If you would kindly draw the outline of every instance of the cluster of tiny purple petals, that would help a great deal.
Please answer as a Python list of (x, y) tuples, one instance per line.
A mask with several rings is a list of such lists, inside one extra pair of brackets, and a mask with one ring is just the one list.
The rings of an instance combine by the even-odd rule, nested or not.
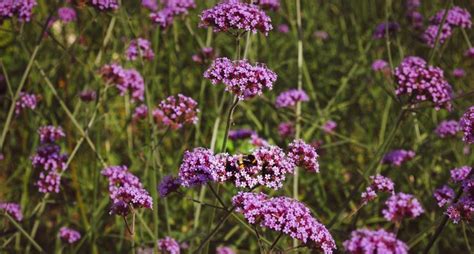
[(95, 101), (97, 97), (97, 95), (95, 91), (91, 90), (84, 90), (79, 94), (80, 100), (84, 102), (88, 102)]
[(153, 110), (153, 116), (155, 121), (158, 125), (168, 127), (174, 130), (181, 129), (185, 125), (189, 125), (196, 124), (198, 120), (198, 116), (199, 110), (197, 107), (197, 102), (191, 98), (183, 95), (179, 94), (176, 96), (170, 96), (166, 99), (160, 102), (159, 106)]
[(337, 127), (337, 123), (336, 122), (332, 120), (329, 120), (322, 125), (322, 129), (325, 133), (329, 134), (333, 133), (336, 127)]
[(289, 32), (289, 26), (286, 24), (279, 24), (277, 28), (278, 32), (283, 33), (285, 34)]
[(272, 26), (270, 17), (256, 5), (241, 2), (238, 0), (232, 0), (228, 1), (222, 2), (212, 8), (203, 11), (200, 16), (201, 20), (200, 25), (202, 27), (207, 27), (212, 26), (215, 32), (226, 32), (230, 30), (240, 30), (251, 31), (255, 33), (259, 31), (266, 35), (273, 28)]
[(31, 20), (33, 9), (37, 4), (37, 0), (2, 0), (0, 3), (0, 25), (3, 20), (11, 18), (16, 15), (18, 19), (23, 22), (28, 22)]
[(119, 8), (119, 4), (117, 0), (90, 0), (89, 2), (92, 6), (101, 11), (104, 11), (115, 10)]
[(422, 58), (410, 56), (405, 58), (399, 66), (395, 69), (394, 73), (398, 86), (395, 93), (399, 96), (406, 95), (410, 96), (412, 99), (411, 103), (415, 104), (416, 103), (426, 101), (432, 101), (435, 105), (435, 109), (446, 108), (447, 110), (451, 110), (452, 89), (450, 84), (446, 80), (444, 76), (443, 70), (437, 67), (428, 65)]
[(17, 116), (21, 114), (26, 108), (33, 110), (36, 108), (38, 101), (38, 99), (36, 95), (24, 92), (20, 92), (18, 99), (15, 104), (15, 113)]
[(424, 16), (418, 11), (413, 10), (407, 12), (406, 17), (412, 28), (416, 29), (417, 30), (422, 29), (423, 27)]
[(77, 231), (67, 227), (61, 227), (59, 231), (59, 236), (61, 239), (62, 240), (70, 244), (72, 244), (76, 242), (81, 239), (81, 234)]
[[(452, 27), (449, 25), (445, 23), (442, 27), (440, 32), (439, 29), (439, 25), (432, 25), (428, 26), (424, 33), (423, 32), (422, 38), (425, 43), (432, 48), (435, 46), (436, 40), (438, 37), (438, 43), (440, 44), (444, 44), (444, 43), (447, 39), (451, 37), (452, 33)], [(438, 30), (440, 34), (438, 35)]]
[(60, 139), (65, 137), (65, 134), (63, 130), (60, 126), (56, 127), (51, 125), (47, 126), (43, 126), (38, 129), (38, 133), (40, 137), (40, 142), (43, 143), (53, 143)]
[(151, 21), (160, 26), (160, 27), (164, 29), (172, 25), (175, 17), (181, 15), (186, 15), (189, 9), (197, 7), (194, 0), (162, 0), (163, 8), (150, 14)]
[(282, 122), (284, 123), (280, 123), (278, 127), (278, 132), (281, 137), (284, 138), (292, 137), (295, 133), (295, 128), (293, 123), (291, 122)]
[(253, 146), (260, 147), (268, 146), (269, 145), (268, 141), (258, 135), (258, 134), (254, 133), (256, 134), (252, 134), (250, 138), (251, 138), (250, 142)]
[(413, 195), (402, 193), (398, 193), (393, 195), (385, 202), (386, 208), (381, 212), (386, 220), (394, 222), (399, 222), (406, 217), (411, 218), (415, 218), (422, 214), (424, 210), (419, 202)]
[(454, 69), (452, 73), (455, 78), (461, 78), (465, 76), (466, 75), (466, 71), (465, 73), (464, 69), (460, 68), (455, 68), (457, 69)]
[(394, 150), (389, 152), (383, 157), (382, 162), (384, 164), (388, 164), (399, 167), (405, 162), (410, 160), (414, 158), (415, 157), (415, 153), (416, 152), (408, 150), (401, 149), (397, 150)]
[(170, 237), (165, 237), (165, 238), (158, 240), (158, 248), (162, 253), (173, 254), (179, 254), (180, 252), (180, 246), (178, 242), (174, 239)]
[[(469, 12), (465, 9), (456, 6), (448, 10), (446, 17), (445, 24), (448, 24), (449, 26), (456, 27), (467, 28), (471, 28), (472, 24), (471, 20), (471, 16)], [(446, 10), (441, 10), (435, 14), (430, 20), (431, 24), (438, 25), (442, 23), (443, 18), (445, 15)]]
[(204, 74), (205, 78), (210, 80), (214, 85), (221, 83), (226, 84), (226, 91), (229, 91), (237, 96), (242, 100), (249, 99), (262, 94), (264, 88), (271, 90), (273, 87), (273, 83), (277, 80), (277, 75), (263, 64), (257, 63), (254, 67), (246, 60), (241, 60), (233, 61), (227, 58), (217, 58)]
[(473, 48), (469, 48), (469, 49), (465, 51), (464, 56), (471, 58), (474, 58), (474, 46)]
[(59, 145), (53, 144), (44, 144), (38, 148), (36, 154), (31, 157), (32, 165), (36, 168), (43, 169), (47, 171), (56, 171), (65, 170), (67, 158), (67, 155), (60, 153), (61, 149)]
[(169, 194), (178, 190), (181, 185), (181, 182), (179, 178), (174, 177), (170, 175), (164, 177), (158, 186), (158, 191), (161, 197), (165, 197), (169, 195)]
[(351, 234), (351, 238), (343, 243), (346, 252), (350, 254), (407, 254), (408, 252), (408, 246), (403, 242), (396, 238), (395, 234), (388, 232), (383, 229), (378, 230), (360, 229), (352, 232)]
[(454, 222), (452, 223), (459, 223), (460, 221), (464, 221), (468, 223), (472, 222), (474, 217), (474, 197), (471, 195), (466, 195), (468, 196), (464, 196), (457, 202), (448, 207), (446, 213), (449, 218)]
[(463, 132), (463, 141), (467, 144), (473, 144), (474, 142), (474, 106), (471, 106), (463, 115), (459, 122), (461, 131)]
[(72, 8), (67, 7), (63, 7), (59, 9), (58, 10), (58, 16), (61, 21), (65, 23), (67, 23), (75, 21), (77, 19), (77, 15), (75, 10)]
[(453, 169), (450, 171), (451, 179), (454, 182), (461, 182), (465, 180), (468, 177), (472, 170), (472, 168), (468, 166), (464, 166), (457, 168)]
[(200, 51), (199, 53), (195, 54), (192, 56), (192, 60), (197, 63), (203, 64), (211, 61), (214, 59), (216, 54), (215, 53), (213, 48), (211, 47), (203, 47)]
[(398, 23), (394, 22), (389, 22), (387, 23), (385, 22), (378, 25), (377, 25), (374, 31), (373, 36), (374, 39), (381, 39), (385, 38), (387, 31), (389, 34), (393, 34), (399, 31), (400, 30), (400, 26)]
[(320, 30), (318, 30), (313, 33), (313, 35), (314, 37), (319, 40), (324, 41), (328, 39), (329, 39), (329, 35), (326, 31)]
[(216, 254), (236, 254), (236, 252), (230, 247), (224, 246), (220, 246), (216, 248)]
[(337, 248), (331, 235), (324, 225), (318, 222), (311, 214), (310, 210), (302, 203), (296, 200), (286, 197), (282, 197), (270, 198), (262, 193), (240, 192), (231, 200), (236, 207), (236, 211), (242, 213), (246, 219), (251, 224), (257, 224), (288, 235), (293, 238), (301, 241), (308, 247), (319, 250), (327, 254), (333, 253), (333, 250)]
[(125, 69), (120, 66), (116, 64), (109, 64), (111, 65), (106, 65), (101, 68), (100, 72), (104, 80), (108, 83), (115, 85), (119, 91), (121, 96), (124, 96), (128, 90), (131, 94), (133, 101), (144, 101), (144, 96), (145, 86), (143, 78), (137, 70), (133, 69)]
[(291, 89), (284, 92), (280, 93), (276, 99), (275, 104), (276, 108), (284, 108), (291, 107), (295, 106), (298, 102), (302, 102), (309, 101), (309, 98), (305, 91), (301, 89)]
[(250, 129), (237, 129), (235, 130), (230, 130), (228, 136), (229, 139), (233, 140), (237, 140), (250, 138), (256, 132)]
[(135, 108), (134, 112), (132, 117), (135, 121), (145, 119), (148, 115), (148, 107), (144, 104), (141, 105)]
[(223, 171), (226, 164), (221, 163), (210, 149), (203, 148), (199, 147), (200, 148), (195, 148), (191, 151), (185, 151), (183, 159), (179, 171), (179, 180), (182, 186), (186, 187), (190, 187), (204, 184), (210, 181), (215, 180), (214, 176), (214, 172)]
[(129, 172), (128, 168), (125, 166), (111, 166), (102, 170), (101, 174), (108, 178), (109, 184), (109, 195), (113, 203), (111, 210), (111, 214), (116, 214), (124, 216), (129, 213), (129, 206), (133, 206), (135, 208), (152, 208), (152, 199), (148, 192), (143, 187), (138, 177)]
[(437, 127), (435, 131), (438, 136), (442, 138), (445, 138), (451, 136), (455, 136), (459, 130), (459, 122), (454, 120), (449, 120), (445, 121), (442, 121)]
[(439, 207), (442, 207), (449, 203), (454, 199), (455, 195), (455, 193), (453, 189), (446, 185), (445, 185), (441, 187), (437, 189), (436, 189), (433, 195), (436, 200)]
[(381, 71), (387, 68), (388, 68), (388, 64), (385, 60), (379, 59), (378, 59), (374, 61), (371, 66), (372, 70), (377, 71)]
[(158, 9), (158, 5), (157, 0), (141, 0), (141, 5), (146, 8), (150, 10), (151, 11), (157, 11)]
[(294, 164), (303, 168), (311, 172), (319, 172), (319, 168), (318, 157), (319, 157), (314, 147), (305, 143), (302, 139), (298, 139), (290, 143), (288, 147), (288, 157), (293, 160)]
[(270, 10), (277, 11), (280, 7), (280, 0), (257, 0), (256, 3), (257, 4), (263, 9), (266, 10)]
[(363, 205), (370, 201), (375, 199), (377, 197), (377, 193), (380, 192), (394, 193), (394, 185), (393, 181), (389, 178), (381, 175), (370, 176), (371, 182), (371, 183), (366, 189), (366, 191), (361, 194), (362, 201)]
[(4, 211), (6, 213), (10, 216), (17, 221), (22, 221), (23, 219), (23, 215), (21, 210), (21, 206), (17, 203), (14, 203), (0, 202), (0, 211)]
[(128, 60), (133, 61), (140, 57), (142, 57), (147, 60), (150, 61), (154, 59), (154, 53), (151, 47), (151, 42), (147, 40), (142, 38), (141, 38), (136, 39), (131, 41), (129, 46), (126, 51), (126, 56)]

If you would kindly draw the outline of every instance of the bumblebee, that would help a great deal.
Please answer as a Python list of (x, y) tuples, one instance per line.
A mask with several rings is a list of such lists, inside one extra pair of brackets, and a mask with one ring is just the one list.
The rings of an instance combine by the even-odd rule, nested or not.
[(255, 166), (257, 165), (257, 160), (255, 156), (250, 154), (248, 155), (240, 155), (236, 164), (230, 163), (229, 160), (226, 164), (226, 171), (239, 171), (245, 169), (246, 167)]

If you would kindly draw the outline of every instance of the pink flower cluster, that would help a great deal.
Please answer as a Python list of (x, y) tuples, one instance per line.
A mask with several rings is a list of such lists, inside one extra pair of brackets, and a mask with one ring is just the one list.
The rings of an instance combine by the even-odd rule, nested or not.
[(255, 33), (259, 31), (266, 35), (273, 28), (272, 26), (270, 17), (256, 5), (241, 2), (238, 0), (231, 0), (222, 2), (210, 9), (205, 10), (200, 14), (201, 20), (200, 27), (207, 27), (211, 26), (214, 28), (214, 32), (226, 32), (232, 30), (238, 30), (251, 31)]
[(37, 0), (2, 0), (0, 3), (0, 25), (2, 21), (13, 17), (13, 16), (17, 16), (18, 19), (23, 22), (28, 22), (31, 20), (33, 9), (37, 4)]
[(178, 242), (174, 239), (170, 237), (167, 236), (167, 237), (158, 240), (158, 249), (162, 251), (162, 253), (173, 254), (180, 254), (180, 246)]
[(460, 128), (464, 135), (463, 136), (463, 141), (467, 144), (473, 144), (474, 142), (474, 106), (471, 106), (463, 115), (461, 119), (460, 120)]
[(132, 117), (134, 121), (145, 119), (147, 118), (148, 114), (148, 107), (144, 104), (142, 104), (134, 109), (134, 112)]
[(166, 99), (160, 102), (159, 106), (153, 110), (153, 116), (156, 122), (159, 126), (163, 126), (171, 128), (173, 130), (181, 129), (185, 125), (196, 124), (198, 120), (198, 116), (199, 110), (197, 107), (197, 102), (191, 98), (183, 95), (179, 94), (176, 96), (170, 96)]
[[(471, 17), (470, 13), (465, 9), (455, 6), (447, 11), (446, 19), (441, 29), (439, 37), (439, 44), (443, 44), (452, 34), (452, 30), (457, 27), (465, 28), (469, 28), (472, 26)], [(430, 20), (431, 25), (429, 25), (423, 35), (423, 38), (430, 47), (434, 47), (436, 42), (436, 38), (438, 37), (438, 33), (439, 27), (442, 23), (444, 17), (446, 13), (446, 10), (441, 10), (433, 16)]]
[(186, 15), (188, 12), (188, 10), (196, 7), (194, 0), (164, 0), (162, 1), (164, 8), (156, 12), (151, 13), (150, 16), (151, 20), (162, 28), (166, 28), (172, 25), (174, 17), (181, 15)]
[(437, 127), (435, 131), (437, 135), (441, 138), (445, 138), (451, 136), (456, 136), (456, 135), (459, 130), (459, 122), (454, 120), (448, 120), (446, 121), (442, 121)]
[(65, 242), (72, 244), (76, 242), (81, 239), (81, 234), (77, 231), (67, 227), (61, 227), (59, 231), (59, 237)]
[(390, 164), (398, 167), (405, 162), (410, 160), (414, 158), (416, 154), (415, 153), (415, 152), (410, 150), (398, 149), (399, 150), (395, 150), (391, 151), (384, 155), (382, 162), (384, 164)]
[(121, 96), (124, 96), (128, 90), (131, 94), (133, 101), (144, 101), (144, 96), (145, 86), (143, 78), (137, 70), (133, 69), (123, 69), (120, 65), (114, 64), (109, 64), (111, 65), (106, 65), (101, 68), (100, 73), (105, 81), (110, 84), (114, 84), (119, 91)]
[(249, 99), (262, 94), (264, 87), (271, 90), (273, 87), (273, 83), (277, 80), (277, 75), (263, 64), (257, 63), (254, 67), (246, 60), (241, 60), (233, 61), (227, 58), (217, 58), (210, 67), (204, 74), (205, 78), (210, 80), (214, 85), (221, 83), (226, 84), (226, 91), (229, 91), (237, 96), (242, 100)]
[(115, 10), (119, 8), (119, 4), (117, 0), (89, 0), (89, 4), (101, 11), (104, 11)]
[(219, 172), (225, 170), (224, 166), (218, 159), (210, 149), (202, 148), (196, 148), (191, 151), (186, 151), (184, 154), (183, 160), (179, 170), (179, 180), (182, 186), (186, 187), (190, 187), (198, 185), (201, 185), (214, 180), (214, 176), (213, 172)]
[(318, 173), (319, 171), (318, 155), (314, 147), (305, 143), (302, 139), (298, 139), (290, 143), (288, 147), (288, 157), (293, 161), (295, 165), (303, 168), (309, 171)]
[(129, 46), (126, 51), (126, 58), (131, 61), (133, 61), (140, 57), (141, 57), (146, 60), (150, 61), (154, 59), (154, 53), (151, 47), (151, 42), (147, 40), (142, 38), (137, 38), (139, 39), (132, 40), (129, 45)]
[(53, 143), (59, 140), (60, 139), (65, 137), (65, 134), (63, 130), (60, 126), (56, 127), (51, 125), (47, 126), (43, 126), (38, 129), (38, 133), (40, 137), (40, 142), (43, 143)]
[(295, 106), (298, 102), (304, 102), (309, 101), (309, 98), (305, 91), (301, 89), (291, 89), (284, 92), (280, 93), (276, 99), (275, 104), (276, 108), (286, 108)]
[(295, 133), (295, 128), (292, 122), (282, 122), (284, 123), (280, 123), (278, 127), (278, 131), (279, 135), (283, 138), (287, 138), (292, 137)]
[(59, 18), (62, 22), (67, 23), (71, 22), (76, 21), (77, 17), (76, 11), (72, 8), (66, 7), (61, 7), (63, 8), (59, 8), (57, 12)]
[(436, 111), (443, 107), (444, 109), (451, 110), (452, 106), (451, 102), (452, 96), (452, 89), (450, 84), (446, 80), (444, 76), (443, 70), (437, 67), (428, 65), (422, 58), (411, 56), (405, 58), (399, 66), (395, 69), (394, 73), (398, 86), (395, 93), (399, 96), (404, 95), (409, 96), (412, 104), (427, 101), (434, 102)]
[(461, 221), (465, 221), (470, 224), (473, 220), (474, 216), (474, 198), (472, 194), (469, 195), (463, 196), (459, 201), (454, 204), (453, 204), (447, 208), (446, 215), (456, 224), (460, 222)]
[(15, 104), (15, 113), (17, 116), (21, 114), (26, 108), (33, 110), (36, 108), (38, 102), (38, 98), (36, 95), (24, 92), (20, 92), (18, 99)]
[(371, 183), (366, 189), (366, 191), (361, 194), (362, 202), (364, 204), (368, 204), (366, 203), (373, 200), (377, 197), (377, 193), (381, 192), (385, 192), (389, 193), (394, 194), (394, 185), (393, 181), (389, 178), (381, 175), (376, 175), (374, 176), (370, 176)]
[(393, 222), (400, 222), (403, 218), (407, 217), (411, 218), (415, 218), (422, 214), (424, 210), (419, 202), (413, 195), (402, 193), (401, 192), (391, 196), (385, 203), (386, 207), (382, 212), (386, 220)]
[(439, 207), (442, 207), (449, 203), (454, 199), (455, 195), (455, 193), (453, 189), (446, 185), (445, 185), (441, 187), (437, 189), (436, 189), (433, 195), (436, 200)]
[(347, 253), (352, 254), (395, 254), (408, 254), (408, 246), (403, 242), (396, 238), (395, 234), (388, 232), (383, 229), (375, 230), (363, 229), (359, 229), (352, 232), (349, 240), (344, 241), (343, 245)]
[(101, 174), (108, 178), (109, 184), (109, 195), (113, 203), (110, 213), (125, 216), (130, 213), (130, 205), (134, 208), (152, 208), (152, 199), (148, 192), (144, 189), (138, 177), (129, 172), (128, 168), (125, 166), (111, 166), (102, 170)]
[(236, 254), (236, 253), (232, 248), (225, 246), (220, 246), (216, 248), (216, 254)]
[(20, 205), (16, 203), (12, 203), (0, 202), (0, 211), (3, 211), (13, 218), (14, 220), (18, 221), (22, 221), (23, 219), (23, 214), (21, 210), (21, 206)]
[(310, 210), (302, 203), (296, 200), (286, 197), (282, 197), (270, 198), (263, 193), (239, 192), (232, 200), (234, 206), (236, 206), (236, 211), (242, 213), (246, 219), (251, 224), (257, 224), (288, 235), (293, 238), (301, 241), (308, 247), (319, 250), (327, 254), (333, 253), (336, 248), (334, 240), (329, 232), (324, 225), (318, 222), (311, 214)]
[(372, 64), (371, 67), (373, 71), (381, 71), (386, 69), (390, 67), (389, 66), (387, 62), (381, 59), (379, 59), (375, 60)]

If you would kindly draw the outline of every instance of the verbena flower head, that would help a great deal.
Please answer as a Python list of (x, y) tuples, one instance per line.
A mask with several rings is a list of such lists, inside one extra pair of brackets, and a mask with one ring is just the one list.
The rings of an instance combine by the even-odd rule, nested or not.
[(467, 144), (473, 144), (474, 142), (474, 106), (471, 106), (463, 115), (461, 119), (460, 120), (460, 128), (463, 133), (463, 138), (462, 140)]
[(106, 11), (115, 10), (119, 8), (119, 4), (117, 0), (89, 0), (89, 2), (92, 6), (101, 11)]
[(474, 58), (474, 48), (469, 48), (469, 49), (465, 51), (464, 56), (471, 58)]
[(253, 146), (260, 147), (268, 146), (269, 145), (268, 141), (258, 135), (258, 134), (254, 133), (256, 134), (252, 134), (250, 138), (251, 138), (250, 142)]
[(38, 191), (42, 193), (59, 193), (60, 189), (61, 181), (61, 176), (55, 171), (43, 171), (45, 172), (40, 172), (38, 181), (36, 183), (37, 188), (38, 186)]
[(142, 38), (137, 38), (139, 39), (132, 40), (126, 52), (126, 58), (131, 61), (133, 61), (139, 58), (140, 56), (149, 61), (153, 60), (155, 55), (151, 47), (151, 42), (147, 40)]
[(221, 83), (226, 84), (226, 91), (228, 91), (239, 97), (240, 100), (249, 99), (262, 94), (264, 88), (271, 90), (273, 87), (273, 83), (277, 80), (277, 75), (263, 64), (252, 65), (246, 60), (241, 60), (233, 61), (227, 58), (217, 58), (204, 74), (205, 78), (210, 80), (214, 85)]
[(474, 216), (474, 198), (471, 196), (463, 196), (459, 201), (454, 204), (448, 207), (446, 213), (449, 218), (456, 224), (460, 222), (460, 221), (464, 221), (468, 223), (472, 223)]
[(237, 129), (235, 130), (230, 130), (228, 136), (229, 139), (232, 140), (246, 139), (251, 137), (252, 135), (256, 133), (254, 130), (248, 129)]
[(394, 193), (394, 185), (393, 181), (389, 178), (381, 175), (377, 175), (373, 176), (370, 176), (371, 183), (366, 189), (366, 191), (361, 194), (362, 201), (363, 205), (372, 200), (373, 200), (377, 197), (377, 193), (381, 192)]
[(286, 34), (287, 33), (289, 33), (289, 29), (290, 30), (288, 25), (286, 24), (279, 24), (277, 28), (278, 32)]
[(129, 91), (131, 94), (133, 101), (144, 101), (144, 96), (145, 86), (143, 78), (137, 70), (133, 69), (123, 69), (120, 65), (114, 64), (109, 64), (111, 65), (106, 65), (101, 68), (100, 73), (105, 81), (110, 84), (115, 85), (119, 91), (121, 96), (123, 96)]
[(253, 4), (258, 4), (262, 9), (266, 10), (270, 10), (277, 11), (280, 7), (280, 0), (258, 0)]
[(454, 69), (452, 73), (455, 78), (461, 78), (465, 76), (466, 74), (464, 70), (465, 69), (459, 68), (455, 68), (457, 69)]
[(180, 252), (180, 247), (178, 242), (174, 239), (170, 237), (165, 237), (165, 238), (158, 240), (158, 249), (162, 251), (162, 253), (177, 254), (181, 253)]
[(183, 159), (179, 171), (179, 179), (182, 186), (186, 187), (190, 187), (204, 184), (208, 182), (214, 180), (214, 176), (213, 172), (220, 171), (224, 170), (225, 165), (221, 163), (210, 149), (202, 148), (195, 148), (191, 151), (185, 151)]
[(80, 99), (84, 102), (91, 102), (96, 100), (97, 96), (96, 92), (92, 90), (83, 90), (79, 95)]
[(282, 122), (284, 123), (280, 123), (278, 127), (278, 132), (281, 137), (284, 138), (292, 137), (295, 133), (295, 128), (293, 123), (291, 122)]
[(238, 0), (229, 0), (218, 4), (212, 8), (203, 11), (200, 16), (201, 20), (200, 25), (202, 27), (213, 27), (214, 32), (225, 32), (235, 30), (251, 31), (255, 33), (259, 31), (266, 35), (273, 28), (272, 26), (270, 17), (256, 5), (241, 2)]
[(454, 199), (455, 195), (455, 193), (453, 189), (446, 185), (445, 185), (441, 187), (437, 189), (436, 189), (433, 195), (436, 200), (439, 207), (442, 207), (449, 203)]
[(406, 14), (406, 18), (410, 24), (413, 29), (418, 30), (422, 29), (423, 27), (424, 16), (419, 12), (417, 11), (410, 11)]
[(421, 5), (421, 1), (419, 0), (407, 0), (405, 3), (406, 8), (411, 11), (414, 10), (418, 9)]
[(236, 254), (236, 252), (230, 247), (224, 246), (220, 246), (216, 248), (216, 254)]
[(153, 116), (156, 123), (160, 126), (168, 127), (174, 130), (180, 129), (186, 125), (196, 124), (198, 120), (198, 116), (199, 110), (197, 106), (197, 102), (191, 98), (183, 95), (179, 94), (176, 96), (170, 96), (166, 99), (160, 102), (159, 106), (153, 110)]
[(58, 12), (58, 16), (61, 21), (65, 23), (76, 21), (77, 17), (76, 11), (72, 8), (66, 7), (61, 7), (63, 8), (59, 8), (57, 12)]
[(47, 126), (43, 126), (38, 129), (38, 133), (40, 137), (40, 142), (43, 143), (53, 143), (60, 139), (65, 137), (65, 134), (63, 130), (60, 126), (56, 127), (51, 125)]
[(136, 121), (139, 120), (146, 119), (148, 115), (148, 107), (144, 104), (141, 105), (135, 108), (132, 118)]
[(288, 147), (288, 157), (293, 160), (294, 164), (307, 170), (311, 172), (319, 173), (319, 165), (318, 158), (319, 156), (316, 151), (314, 147), (305, 143), (302, 139), (298, 139), (290, 143)]
[(408, 247), (405, 243), (398, 239), (397, 239), (395, 234), (388, 232), (383, 229), (378, 230), (360, 229), (352, 232), (349, 240), (344, 241), (343, 245), (346, 252), (352, 254), (395, 254), (408, 254)]
[[(472, 24), (471, 20), (471, 16), (469, 12), (465, 9), (456, 6), (448, 10), (448, 13), (446, 17), (445, 24), (447, 24), (452, 27), (454, 27), (471, 28)], [(442, 21), (445, 14), (446, 10), (442, 10), (438, 12), (431, 18), (430, 22), (435, 25), (439, 25)]]
[(6, 213), (11, 216), (11, 217), (17, 221), (22, 221), (23, 219), (23, 215), (21, 210), (21, 206), (17, 203), (14, 203), (0, 202), (0, 210)]
[(445, 23), (442, 27), (440, 32), (439, 29), (439, 25), (432, 25), (428, 26), (422, 36), (422, 39), (428, 46), (432, 48), (435, 46), (436, 40), (438, 36), (438, 30), (440, 33), (438, 40), (438, 44), (441, 45), (449, 38), (451, 37), (452, 33), (452, 27)]
[(398, 23), (394, 22), (385, 22), (378, 25), (377, 25), (374, 31), (373, 36), (374, 39), (381, 39), (385, 38), (388, 29), (388, 32), (391, 36), (400, 30), (400, 26)]
[(467, 178), (471, 172), (472, 168), (468, 166), (461, 166), (463, 167), (456, 168), (451, 170), (450, 172), (451, 178), (453, 182), (461, 182)]
[(184, 15), (188, 14), (188, 10), (196, 7), (194, 0), (162, 0), (163, 8), (156, 12), (151, 13), (150, 16), (151, 20), (162, 28), (164, 29), (172, 25), (175, 16)]
[(28, 22), (31, 20), (33, 9), (37, 4), (37, 0), (2, 0), (0, 3), (0, 24), (6, 19), (13, 18), (11, 17), (15, 16), (22, 22)]
[(313, 35), (317, 40), (324, 41), (328, 39), (329, 39), (329, 35), (326, 31), (320, 30), (313, 32)]
[(386, 164), (390, 164), (398, 167), (405, 162), (410, 160), (414, 158), (416, 154), (415, 153), (414, 151), (408, 150), (398, 149), (400, 150), (395, 150), (391, 151), (386, 154), (385, 155), (382, 160), (382, 163)]
[(157, 0), (141, 0), (141, 5), (146, 8), (150, 10), (151, 11), (157, 11), (158, 9), (158, 4)]
[(77, 231), (67, 227), (61, 227), (59, 231), (59, 237), (65, 242), (72, 244), (76, 242), (81, 239), (81, 234)]
[(290, 89), (279, 94), (277, 98), (276, 97), (275, 106), (278, 108), (286, 108), (295, 106), (298, 102), (304, 102), (309, 101), (309, 98), (305, 91), (301, 89)]
[(216, 55), (214, 49), (211, 47), (205, 47), (201, 49), (199, 53), (193, 55), (192, 58), (193, 61), (200, 64), (211, 62), (215, 57)]
[(169, 194), (178, 190), (181, 185), (181, 183), (180, 179), (169, 175), (164, 177), (158, 186), (158, 191), (161, 197), (165, 197), (169, 195)]
[(452, 89), (450, 84), (446, 80), (442, 69), (427, 64), (422, 58), (410, 56), (412, 57), (406, 57), (398, 67), (394, 71), (395, 78), (398, 84), (396, 91), (397, 96), (406, 95), (411, 99), (410, 103), (415, 104), (420, 102), (429, 101), (434, 102), (436, 111), (443, 107), (444, 109), (451, 110)]
[(237, 209), (236, 211), (242, 213), (246, 219), (251, 224), (257, 224), (262, 227), (266, 227), (273, 230), (283, 233), (293, 238), (301, 241), (310, 248), (319, 250), (327, 254), (333, 253), (333, 250), (337, 248), (331, 235), (324, 225), (318, 222), (311, 214), (310, 210), (302, 203), (296, 200), (286, 197), (282, 197), (270, 198), (262, 193), (240, 192), (231, 200)]
[(386, 69), (390, 67), (389, 66), (388, 64), (385, 60), (379, 59), (376, 60), (372, 63), (371, 67), (373, 71), (381, 71)]
[(436, 133), (439, 137), (444, 138), (452, 136), (456, 136), (456, 135), (459, 130), (459, 122), (454, 120), (448, 120), (446, 121), (442, 121), (437, 127), (435, 131)]
[(36, 108), (38, 101), (38, 99), (36, 95), (29, 93), (24, 92), (20, 92), (18, 99), (15, 104), (15, 113), (17, 116), (21, 114), (25, 109), (29, 109), (33, 110)]
[(113, 203), (110, 213), (125, 216), (130, 212), (130, 206), (137, 208), (152, 208), (152, 199), (148, 192), (144, 189), (138, 177), (129, 172), (128, 168), (125, 166), (111, 166), (102, 170), (101, 174), (108, 178), (109, 184), (109, 195)]
[(394, 222), (399, 222), (406, 217), (411, 218), (415, 218), (422, 214), (424, 210), (419, 202), (413, 195), (402, 193), (398, 193), (393, 195), (385, 202), (386, 208), (381, 212), (386, 220)]
[(322, 129), (325, 133), (329, 134), (333, 133), (337, 126), (337, 123), (336, 122), (332, 120), (329, 120), (322, 125)]
[(68, 158), (66, 154), (61, 154), (61, 149), (59, 145), (53, 144), (44, 144), (38, 148), (36, 154), (31, 157), (33, 167), (40, 169), (43, 169), (47, 171), (61, 171), (66, 169), (66, 162)]

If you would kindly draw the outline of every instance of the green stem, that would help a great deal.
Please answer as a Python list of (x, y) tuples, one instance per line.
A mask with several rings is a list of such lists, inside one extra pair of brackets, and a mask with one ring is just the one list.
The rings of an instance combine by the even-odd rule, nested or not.
[(33, 238), (11, 217), (8, 213), (4, 213), (4, 214), (17, 229), (22, 233), (35, 248), (38, 252), (42, 253), (46, 253), (45, 252)]

